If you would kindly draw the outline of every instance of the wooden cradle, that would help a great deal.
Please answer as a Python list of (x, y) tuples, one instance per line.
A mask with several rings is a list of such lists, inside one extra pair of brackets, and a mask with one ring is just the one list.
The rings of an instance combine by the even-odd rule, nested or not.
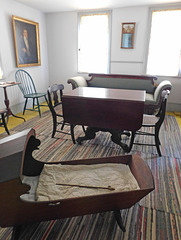
[[(53, 201), (40, 202), (23, 200), (20, 196), (28, 192), (31, 186), (22, 183), (22, 175), (31, 176), (39, 176), (45, 163), (35, 160), (32, 156), (32, 152), (40, 146), (40, 141), (35, 136), (35, 129), (28, 129), (0, 140), (0, 191), (1, 195), (0, 202), (0, 227), (14, 227), (13, 232), (12, 239), (18, 239), (21, 229), (21, 225), (33, 222), (37, 222), (50, 220), (84, 215), (109, 211), (114, 211), (117, 222), (122, 230), (125, 231), (125, 228), (123, 227), (120, 213), (120, 209), (128, 209), (154, 189), (154, 182), (152, 174), (148, 166), (139, 156), (133, 155), (129, 155), (109, 157), (67, 161), (61, 162), (61, 164), (75, 165), (78, 164), (90, 164), (113, 163), (127, 164), (138, 183), (140, 189), (138, 190), (123, 192), (111, 192), (107, 194), (73, 198)], [(54, 162), (52, 164), (58, 164), (60, 163)]]

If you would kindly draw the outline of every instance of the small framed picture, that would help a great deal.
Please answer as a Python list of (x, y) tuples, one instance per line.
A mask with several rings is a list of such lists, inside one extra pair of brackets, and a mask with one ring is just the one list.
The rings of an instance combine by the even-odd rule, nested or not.
[(135, 25), (136, 23), (134, 22), (130, 22), (132, 23), (122, 23), (122, 31), (121, 44), (121, 48), (128, 49), (133, 49), (134, 45), (134, 39)]
[(15, 16), (12, 16), (13, 22), (14, 41), (15, 45), (16, 59), (17, 67), (36, 66), (41, 65), (40, 52), (39, 31), (39, 23), (35, 22)]

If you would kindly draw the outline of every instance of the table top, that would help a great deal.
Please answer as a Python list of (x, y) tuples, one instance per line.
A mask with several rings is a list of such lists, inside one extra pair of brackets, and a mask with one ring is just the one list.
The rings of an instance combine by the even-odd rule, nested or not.
[(7, 81), (5, 82), (0, 82), (0, 88), (3, 88), (12, 86), (20, 84), (19, 82)]
[(120, 100), (140, 102), (144, 102), (145, 100), (146, 92), (141, 90), (135, 90), (117, 89), (102, 88), (90, 87), (79, 87), (67, 93), (64, 93), (63, 97), (74, 98), (76, 97), (81, 98), (85, 98), (104, 99), (111, 99)]

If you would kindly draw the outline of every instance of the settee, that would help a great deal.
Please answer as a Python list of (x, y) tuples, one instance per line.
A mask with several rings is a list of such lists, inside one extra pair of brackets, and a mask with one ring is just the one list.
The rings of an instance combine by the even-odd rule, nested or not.
[(146, 95), (144, 113), (149, 114), (155, 114), (155, 113), (159, 108), (161, 104), (162, 100), (162, 91), (167, 90), (171, 91), (172, 87), (172, 85), (169, 80), (165, 80), (158, 84), (157, 82), (157, 78), (156, 76), (146, 75), (131, 75), (109, 74), (91, 74), (93, 73), (89, 74), (89, 79), (84, 78), (86, 77), (81, 76), (77, 76), (69, 78), (67, 82), (72, 85), (72, 89), (74, 89), (78, 87), (99, 87), (104, 88), (123, 89), (140, 90), (144, 90), (146, 91)]

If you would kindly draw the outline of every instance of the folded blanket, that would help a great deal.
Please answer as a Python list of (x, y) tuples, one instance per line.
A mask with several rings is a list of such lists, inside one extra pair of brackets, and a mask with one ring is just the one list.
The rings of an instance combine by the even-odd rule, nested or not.
[(108, 163), (104, 164), (78, 165), (45, 164), (42, 172), (40, 176), (38, 185), (36, 193), (36, 201), (46, 201), (63, 199), (94, 195), (99, 194), (106, 194), (114, 192), (119, 192), (140, 189), (136, 180), (130, 170), (129, 166), (122, 164), (115, 164)]

